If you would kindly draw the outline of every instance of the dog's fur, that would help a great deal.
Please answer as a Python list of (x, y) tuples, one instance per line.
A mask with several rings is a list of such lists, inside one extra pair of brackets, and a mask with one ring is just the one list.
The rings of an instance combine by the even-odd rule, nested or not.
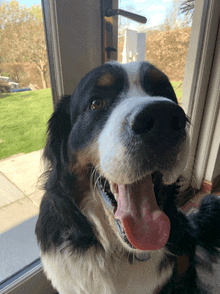
[[(124, 65), (112, 61), (95, 69), (83, 78), (72, 95), (63, 97), (57, 106), (49, 122), (47, 142), (44, 155), (49, 163), (45, 193), (41, 203), (39, 217), (36, 227), (36, 234), (41, 250), (42, 263), (49, 279), (60, 294), (174, 294), (207, 293), (207, 289), (203, 291), (197, 276), (196, 267), (198, 263), (212, 269), (211, 263), (216, 261), (219, 254), (220, 238), (220, 204), (218, 198), (212, 195), (207, 196), (203, 199), (199, 212), (187, 217), (176, 207), (175, 201), (181, 181), (180, 176), (186, 164), (189, 150), (188, 128), (189, 123), (182, 109), (178, 105), (176, 97), (168, 78), (150, 63), (131, 63)], [(125, 233), (123, 226), (118, 229), (114, 214), (118, 204), (112, 197), (106, 197), (106, 188), (100, 184), (100, 177), (106, 183), (110, 182), (119, 185), (130, 185), (143, 179), (151, 174), (157, 204), (169, 219), (171, 227), (168, 242), (157, 250), (140, 250), (134, 248)]]

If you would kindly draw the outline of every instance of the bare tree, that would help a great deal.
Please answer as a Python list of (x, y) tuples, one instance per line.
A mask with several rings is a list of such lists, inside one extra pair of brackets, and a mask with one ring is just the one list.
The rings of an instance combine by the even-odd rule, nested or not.
[(43, 88), (47, 88), (46, 79), (46, 75), (48, 68), (48, 63), (44, 31), (42, 15), (41, 7), (38, 5), (36, 6), (32, 6), (30, 13), (32, 17), (25, 25), (23, 28), (23, 33), (21, 37), (21, 41), (23, 44), (23, 53), (25, 57), (29, 61), (34, 62), (37, 67), (41, 77)]
[(165, 19), (164, 24), (165, 30), (170, 30), (175, 29), (180, 27), (179, 13), (180, 5), (181, 0), (173, 0), (173, 1), (172, 5), (167, 14)]
[(180, 12), (183, 13), (188, 14), (192, 14), (194, 9), (195, 4), (195, 0), (182, 0), (182, 2), (180, 8)]
[(183, 13), (182, 9), (186, 3), (187, 2), (193, 0), (173, 0), (172, 6), (171, 7), (167, 14), (164, 22), (164, 26), (165, 30), (180, 29), (190, 26), (192, 22), (192, 15), (186, 14), (188, 13)]
[(180, 7), (180, 14), (185, 15), (185, 19), (187, 24), (192, 24), (193, 18), (193, 13), (195, 4), (195, 0), (182, 0)]
[(7, 74), (14, 82), (18, 83), (20, 87), (24, 87), (29, 85), (31, 81), (30, 76), (29, 78), (28, 74), (25, 69), (24, 65), (21, 63), (15, 62), (9, 63), (11, 62), (4, 64), (4, 70)]
[(0, 4), (0, 41), (1, 45), (0, 50), (0, 61), (9, 63), (18, 62), (29, 62), (35, 64), (41, 76), (43, 88), (47, 88), (46, 75), (48, 68), (48, 64), (44, 32), (42, 12), (40, 5), (36, 5), (26, 9), (26, 6), (19, 6), (19, 3), (15, 0), (11, 0), (10, 2), (2, 1)]

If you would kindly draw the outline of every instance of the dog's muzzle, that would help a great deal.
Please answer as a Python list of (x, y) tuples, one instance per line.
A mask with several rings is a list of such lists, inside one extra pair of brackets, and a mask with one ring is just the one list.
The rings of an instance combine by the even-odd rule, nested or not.
[(182, 108), (172, 101), (168, 99), (159, 97), (158, 99), (134, 99), (122, 102), (113, 114), (106, 127), (105, 132), (106, 144), (100, 144), (101, 158), (101, 165), (102, 169), (100, 173), (103, 177), (99, 183), (101, 187), (103, 198), (108, 207), (114, 215), (120, 234), (124, 240), (134, 248), (141, 250), (157, 250), (165, 246), (169, 238), (170, 230), (170, 220), (158, 205), (154, 191), (154, 186), (152, 180), (152, 174), (158, 172), (171, 184), (175, 182), (185, 167), (187, 151), (186, 143), (186, 125), (188, 120)]

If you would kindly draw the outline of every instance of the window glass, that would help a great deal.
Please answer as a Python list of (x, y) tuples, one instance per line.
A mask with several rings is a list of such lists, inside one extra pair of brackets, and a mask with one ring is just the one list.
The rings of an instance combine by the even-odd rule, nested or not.
[(118, 41), (118, 62), (127, 62), (137, 60), (142, 60), (149, 61), (165, 73), (169, 78), (173, 86), (179, 101), (181, 104), (182, 92), (182, 87), (184, 72), (184, 70), (190, 37), (193, 11), (194, 5), (187, 6), (187, 1), (182, 0), (159, 0), (155, 1), (151, 0), (147, 1), (137, 0), (138, 1), (120, 0), (119, 3), (119, 8), (125, 10), (145, 16), (147, 19), (147, 24), (140, 24), (129, 19), (119, 16), (118, 26), (119, 30)]
[(0, 136), (0, 234), (5, 232), (28, 219), (38, 214), (40, 201), (43, 193), (37, 186), (38, 181), (38, 177), (43, 171), (41, 166), (40, 159), (45, 142), (46, 124), (52, 112), (52, 101), (46, 48), (41, 5), (33, 3), (39, 3), (42, 1), (26, 1), (28, 6), (23, 5), (24, 1), (0, 1), (0, 75), (0, 119), (1, 123)]

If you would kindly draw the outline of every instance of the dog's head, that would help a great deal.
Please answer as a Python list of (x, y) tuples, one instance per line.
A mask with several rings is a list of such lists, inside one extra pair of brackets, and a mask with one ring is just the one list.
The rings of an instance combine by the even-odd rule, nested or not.
[(170, 231), (170, 222), (154, 192), (152, 177), (159, 174), (164, 185), (173, 184), (181, 174), (187, 162), (188, 150), (187, 118), (183, 110), (178, 104), (174, 91), (166, 75), (147, 62), (123, 64), (111, 62), (94, 69), (83, 78), (72, 95), (63, 98), (56, 108), (49, 122), (48, 139), (44, 154), (51, 164), (51, 174), (47, 184), (48, 189), (56, 186), (58, 181), (63, 189), (71, 189), (70, 175), (74, 175), (75, 182), (74, 184), (81, 193), (72, 193), (75, 202), (79, 207), (82, 195), (89, 190), (89, 179), (93, 174), (93, 184), (97, 187), (105, 209), (115, 218), (115, 229), (127, 247), (143, 250), (153, 250), (162, 248), (168, 240)]

